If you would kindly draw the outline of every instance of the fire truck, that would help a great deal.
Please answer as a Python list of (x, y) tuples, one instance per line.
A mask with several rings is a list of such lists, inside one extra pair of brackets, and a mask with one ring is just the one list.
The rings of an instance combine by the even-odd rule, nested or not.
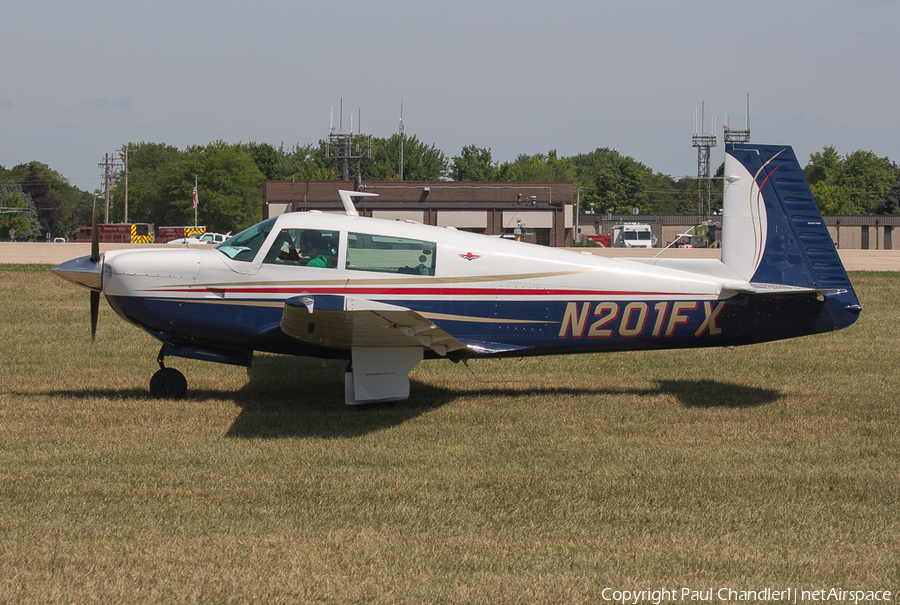
[(198, 238), (206, 232), (205, 226), (162, 226), (159, 230), (157, 239), (158, 243), (167, 243), (173, 240), (185, 238)]
[[(98, 239), (100, 243), (130, 243), (134, 244), (147, 243), (154, 243), (154, 225), (146, 223), (123, 223), (119, 224), (98, 224)], [(92, 227), (82, 227), (74, 230), (72, 241), (77, 242), (90, 242)]]

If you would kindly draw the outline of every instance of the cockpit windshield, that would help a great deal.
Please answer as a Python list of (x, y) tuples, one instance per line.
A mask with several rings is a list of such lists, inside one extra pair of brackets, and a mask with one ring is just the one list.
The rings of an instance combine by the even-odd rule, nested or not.
[(237, 234), (216, 247), (216, 249), (232, 259), (239, 261), (250, 262), (254, 259), (273, 227), (277, 217), (274, 217), (255, 225)]

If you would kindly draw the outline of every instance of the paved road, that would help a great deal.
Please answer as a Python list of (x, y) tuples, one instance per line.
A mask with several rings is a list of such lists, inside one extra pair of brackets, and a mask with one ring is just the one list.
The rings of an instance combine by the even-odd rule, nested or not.
[[(20, 264), (24, 263), (57, 264), (69, 259), (90, 254), (90, 244), (80, 243), (57, 244), (51, 243), (20, 243), (0, 242), (0, 264), (11, 263)], [(852, 271), (870, 270), (875, 271), (900, 271), (900, 250), (841, 250), (840, 254), (846, 269)], [(660, 249), (638, 250), (630, 250), (610, 248), (579, 248), (574, 250), (589, 252), (593, 254), (610, 257), (651, 257), (659, 253)], [(663, 254), (667, 257), (700, 258), (719, 258), (721, 251), (712, 249), (668, 249)], [(157, 245), (101, 244), (101, 251), (131, 248), (149, 248), (158, 249), (175, 248), (177, 246)], [(205, 248), (207, 245), (196, 245), (191, 248)]]

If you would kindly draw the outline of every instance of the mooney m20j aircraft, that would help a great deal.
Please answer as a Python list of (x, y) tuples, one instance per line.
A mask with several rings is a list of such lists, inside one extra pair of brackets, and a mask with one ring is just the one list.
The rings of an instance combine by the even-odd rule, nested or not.
[(345, 403), (354, 404), (403, 399), (409, 396), (408, 372), (422, 359), (454, 359), (743, 345), (836, 330), (851, 325), (862, 310), (791, 147), (734, 143), (726, 148), (722, 260), (669, 258), (613, 259), (406, 222), (359, 217), (351, 198), (371, 194), (341, 191), (345, 214), (289, 213), (259, 223), (212, 249), (123, 250), (100, 253), (95, 239), (91, 254), (53, 267), (57, 275), (91, 289), (92, 333), (96, 328), (100, 292), (121, 317), (145, 329), (163, 343), (149, 388), (155, 397), (182, 398), (188, 386), (182, 373), (163, 364), (170, 356), (249, 366), (256, 351), (345, 360)]

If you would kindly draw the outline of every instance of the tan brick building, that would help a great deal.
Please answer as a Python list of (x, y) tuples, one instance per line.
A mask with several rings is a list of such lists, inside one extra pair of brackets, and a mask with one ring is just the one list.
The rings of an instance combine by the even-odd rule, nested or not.
[(311, 210), (343, 212), (338, 190), (358, 190), (376, 194), (380, 197), (358, 198), (355, 206), (360, 215), (393, 220), (410, 220), (426, 224), (504, 237), (518, 237), (527, 242), (558, 247), (571, 246), (573, 241), (573, 184), (569, 182), (474, 182), (368, 181), (358, 185), (353, 181), (266, 181), (263, 190), (263, 217), (268, 218), (287, 212)]

